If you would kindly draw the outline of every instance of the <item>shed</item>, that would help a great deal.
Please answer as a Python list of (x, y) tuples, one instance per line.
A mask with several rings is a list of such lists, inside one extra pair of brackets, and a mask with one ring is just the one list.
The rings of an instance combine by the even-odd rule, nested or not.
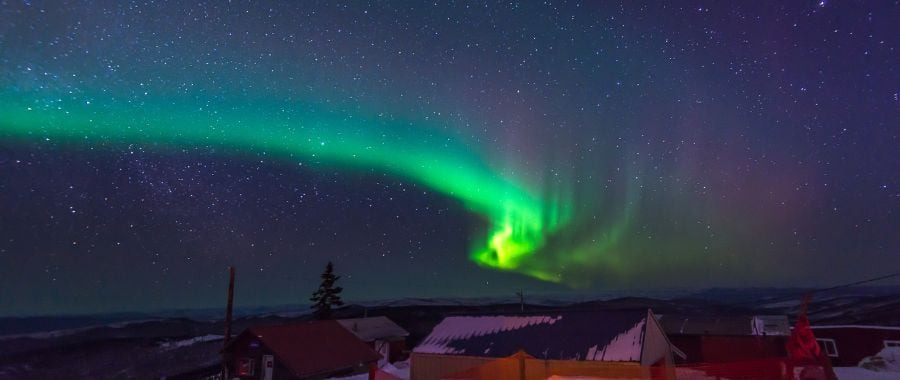
[(405, 359), (403, 355), (406, 348), (406, 338), (409, 334), (408, 332), (388, 318), (384, 316), (362, 318), (346, 319), (337, 320), (343, 327), (365, 342), (383, 357), (378, 363), (380, 368), (387, 363)]
[(822, 325), (818, 326), (810, 326), (822, 350), (829, 358), (834, 366), (857, 366), (863, 358), (876, 355), (885, 348), (900, 347), (900, 327), (890, 326), (850, 325)]
[(729, 316), (689, 315), (664, 314), (658, 317), (660, 323), (671, 342), (685, 353), (685, 358), (679, 362), (688, 364), (711, 363), (730, 363), (768, 359), (787, 359), (786, 343), (790, 335), (790, 325), (787, 317), (782, 315)]
[(527, 378), (546, 378), (554, 375), (571, 376), (602, 375), (614, 378), (620, 375), (633, 378), (651, 378), (651, 367), (671, 369), (673, 352), (679, 352), (670, 343), (650, 309), (637, 310), (576, 312), (572, 311), (546, 312), (537, 314), (450, 316), (441, 321), (425, 339), (413, 350), (411, 362), (411, 378), (415, 380), (458, 378), (480, 371), (464, 372), (475, 367), (485, 368), (490, 373), (498, 368), (519, 368), (509, 363), (516, 360), (523, 362), (524, 370), (519, 374)]
[(229, 343), (225, 350), (229, 371), (229, 378), (254, 379), (321, 379), (338, 376), (346, 376), (367, 373), (374, 373), (376, 363), (380, 359), (380, 355), (335, 321), (329, 320), (270, 326), (254, 326), (245, 330)]

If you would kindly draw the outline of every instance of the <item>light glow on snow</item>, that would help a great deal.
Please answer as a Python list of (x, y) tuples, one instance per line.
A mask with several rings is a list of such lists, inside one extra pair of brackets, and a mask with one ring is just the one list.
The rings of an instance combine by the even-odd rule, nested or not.
[(606, 346), (601, 348), (596, 345), (590, 348), (584, 360), (609, 361), (640, 361), (643, 340), (645, 320), (641, 320), (637, 325), (613, 338)]
[(444, 354), (460, 353), (460, 351), (446, 345), (451, 341), (515, 330), (535, 325), (548, 324), (552, 325), (563, 318), (558, 315), (556, 316), (481, 316), (447, 317), (436, 326), (426, 340), (414, 349), (414, 352)]

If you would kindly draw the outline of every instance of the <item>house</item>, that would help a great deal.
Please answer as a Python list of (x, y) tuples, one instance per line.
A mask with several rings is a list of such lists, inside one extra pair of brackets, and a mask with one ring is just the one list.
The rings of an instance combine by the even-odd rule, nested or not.
[(409, 334), (408, 332), (388, 318), (383, 316), (374, 317), (347, 319), (337, 320), (341, 325), (362, 341), (365, 342), (382, 356), (382, 358), (377, 365), (380, 369), (384, 364), (406, 359), (402, 357), (406, 348), (406, 338)]
[(642, 310), (577, 312), (568, 311), (533, 314), (464, 316), (446, 316), (411, 353), (411, 379), (416, 380), (447, 379), (477, 379), (500, 378), (545, 379), (551, 376), (591, 376), (641, 378), (673, 377), (673, 353), (680, 353), (668, 340), (650, 309)]
[(612, 362), (582, 361), (571, 360), (567, 361), (544, 360), (535, 358), (523, 351), (508, 357), (496, 359), (474, 367), (453, 374), (442, 376), (441, 380), (481, 380), (514, 379), (542, 380), (547, 379), (635, 379), (639, 378), (648, 379), (674, 379), (673, 367), (643, 367)]
[(810, 326), (823, 351), (829, 358), (833, 366), (857, 366), (863, 358), (877, 354), (885, 348), (900, 347), (900, 327), (857, 325), (822, 325), (818, 326)]
[(237, 336), (225, 347), (225, 359), (228, 366), (228, 379), (320, 379), (369, 373), (371, 377), (381, 356), (335, 320), (306, 322), (284, 325), (250, 327)]
[(790, 326), (787, 316), (778, 315), (732, 316), (685, 315), (664, 314), (657, 317), (669, 340), (685, 354), (685, 360), (679, 360), (679, 364), (715, 363), (730, 363), (775, 358), (783, 359), (788, 357), (786, 345), (791, 333)]

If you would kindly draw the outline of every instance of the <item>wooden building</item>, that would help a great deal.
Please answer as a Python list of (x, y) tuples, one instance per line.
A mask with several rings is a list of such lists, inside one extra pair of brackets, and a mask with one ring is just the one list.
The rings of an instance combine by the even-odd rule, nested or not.
[(863, 358), (878, 354), (882, 349), (890, 347), (900, 347), (900, 327), (857, 325), (825, 325), (821, 326), (811, 326), (814, 335), (823, 351), (829, 358), (834, 366), (857, 366)]
[(788, 357), (786, 345), (791, 333), (789, 322), (787, 316), (770, 315), (738, 316), (679, 315), (667, 314), (658, 316), (659, 321), (670, 341), (685, 354), (685, 359), (675, 360), (680, 364), (721, 363), (732, 363), (776, 358), (783, 359)]
[(375, 371), (380, 355), (337, 322), (332, 320), (270, 326), (256, 326), (248, 328), (229, 343), (225, 350), (225, 358), (228, 368), (228, 378), (273, 380), (280, 379), (320, 379), (369, 373), (371, 378)]
[(670, 378), (674, 377), (673, 354), (679, 352), (670, 343), (650, 309), (625, 311), (566, 312), (546, 312), (534, 314), (461, 316), (447, 317), (414, 349), (411, 358), (411, 376), (412, 380), (509, 378), (524, 379), (545, 379), (552, 376), (589, 376), (609, 378)]
[(347, 319), (337, 320), (341, 325), (379, 353), (382, 357), (378, 364), (379, 368), (383, 366), (387, 363), (391, 363), (405, 359), (404, 352), (406, 349), (406, 338), (409, 334), (408, 332), (388, 318), (383, 316), (374, 317)]

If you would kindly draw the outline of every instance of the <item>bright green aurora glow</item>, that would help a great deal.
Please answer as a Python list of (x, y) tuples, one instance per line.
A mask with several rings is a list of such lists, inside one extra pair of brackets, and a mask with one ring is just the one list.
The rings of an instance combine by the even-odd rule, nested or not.
[[(569, 252), (540, 253), (548, 248), (548, 239), (572, 222), (574, 207), (571, 195), (563, 191), (537, 191), (494, 170), (470, 147), (449, 136), (438, 136), (437, 132), (422, 133), (430, 126), (406, 122), (326, 110), (322, 107), (265, 101), (198, 107), (193, 99), (154, 98), (142, 102), (122, 101), (106, 93), (75, 97), (59, 94), (37, 98), (8, 90), (2, 97), (0, 129), (5, 138), (36, 141), (42, 139), (85, 146), (139, 144), (150, 147), (175, 148), (202, 146), (229, 151), (262, 152), (287, 160), (309, 159), (321, 165), (334, 165), (346, 168), (377, 168), (411, 179), (459, 200), (467, 209), (484, 217), (490, 226), (482, 243), (472, 248), (470, 258), (482, 266), (522, 273), (543, 280), (578, 285), (587, 283), (584, 279), (566, 278), (567, 266), (592, 265), (597, 264), (596, 245), (588, 249), (571, 242), (554, 245), (553, 250), (564, 249)], [(599, 237), (609, 243), (619, 239), (614, 227)]]

